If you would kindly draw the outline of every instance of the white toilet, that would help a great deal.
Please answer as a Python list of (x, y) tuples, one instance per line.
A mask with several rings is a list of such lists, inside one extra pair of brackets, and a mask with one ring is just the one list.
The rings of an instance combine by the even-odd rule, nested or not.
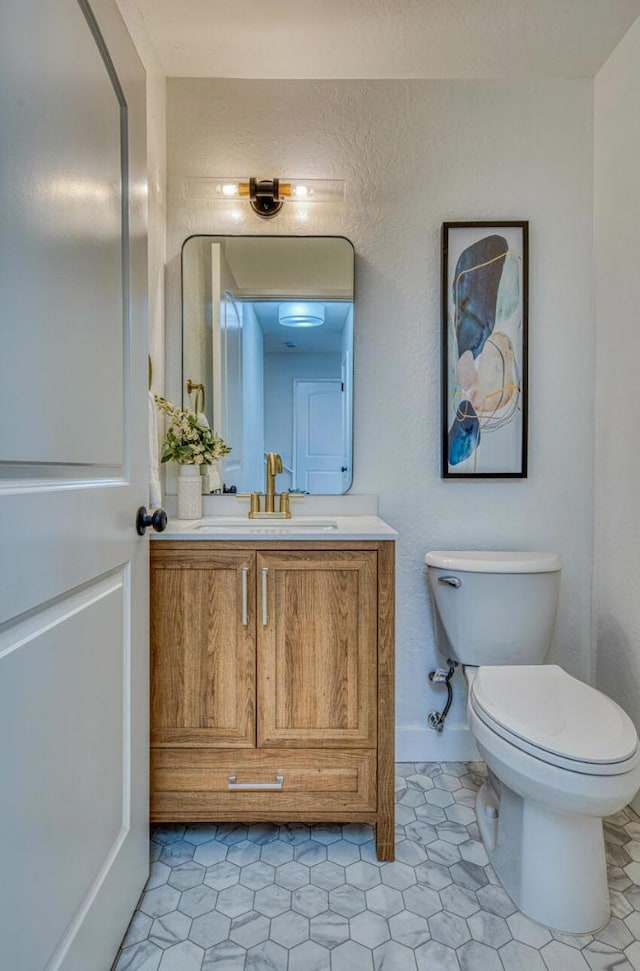
[(565, 932), (586, 933), (602, 927), (610, 918), (602, 818), (623, 808), (640, 788), (640, 751), (635, 727), (624, 711), (611, 699), (553, 665), (545, 665), (557, 609), (561, 563), (555, 554), (530, 552), (431, 551), (425, 557), (435, 608), (436, 635), (440, 651), (463, 664), (469, 688), (468, 718), (479, 749), (489, 769), (489, 779), (478, 792), (476, 810), (479, 829), (495, 872), (519, 909), (541, 923)]

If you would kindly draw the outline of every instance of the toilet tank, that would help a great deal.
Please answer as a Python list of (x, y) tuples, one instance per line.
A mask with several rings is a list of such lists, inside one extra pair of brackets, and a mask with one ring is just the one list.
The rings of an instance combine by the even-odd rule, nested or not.
[(536, 552), (457, 551), (430, 551), (425, 557), (434, 607), (436, 637), (441, 654), (469, 665), (510, 665), (543, 663), (548, 653), (556, 617), (561, 567), (561, 561), (556, 554)]

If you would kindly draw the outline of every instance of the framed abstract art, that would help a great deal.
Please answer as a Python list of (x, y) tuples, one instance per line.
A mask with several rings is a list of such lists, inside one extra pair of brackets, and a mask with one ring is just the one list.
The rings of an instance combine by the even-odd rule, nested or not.
[(527, 473), (528, 279), (528, 224), (525, 220), (504, 222), (448, 222), (442, 226), (442, 476), (446, 478), (525, 478)]

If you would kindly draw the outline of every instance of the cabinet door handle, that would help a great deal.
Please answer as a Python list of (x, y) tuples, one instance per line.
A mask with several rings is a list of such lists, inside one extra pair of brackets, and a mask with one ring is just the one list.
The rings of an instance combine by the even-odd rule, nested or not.
[(267, 627), (268, 623), (267, 589), (268, 567), (262, 567), (261, 571), (262, 587), (262, 625)]
[(276, 775), (275, 782), (267, 783), (248, 782), (244, 783), (238, 783), (236, 774), (228, 777), (228, 789), (233, 791), (248, 790), (280, 790), (283, 788), (284, 778), (282, 775)]
[(246, 565), (242, 567), (242, 624), (247, 627), (248, 624), (248, 582), (249, 566)]

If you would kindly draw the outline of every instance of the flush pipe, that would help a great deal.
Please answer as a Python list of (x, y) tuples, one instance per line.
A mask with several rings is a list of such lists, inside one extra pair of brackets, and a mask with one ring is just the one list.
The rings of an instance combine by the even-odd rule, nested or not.
[(439, 733), (443, 731), (446, 719), (452, 703), (453, 697), (453, 689), (451, 684), (451, 680), (455, 671), (458, 666), (458, 662), (452, 659), (447, 659), (448, 669), (438, 668), (429, 672), (428, 677), (431, 682), (435, 684), (444, 684), (447, 690), (447, 700), (442, 712), (434, 711), (430, 712), (427, 719), (428, 726), (432, 729)]

